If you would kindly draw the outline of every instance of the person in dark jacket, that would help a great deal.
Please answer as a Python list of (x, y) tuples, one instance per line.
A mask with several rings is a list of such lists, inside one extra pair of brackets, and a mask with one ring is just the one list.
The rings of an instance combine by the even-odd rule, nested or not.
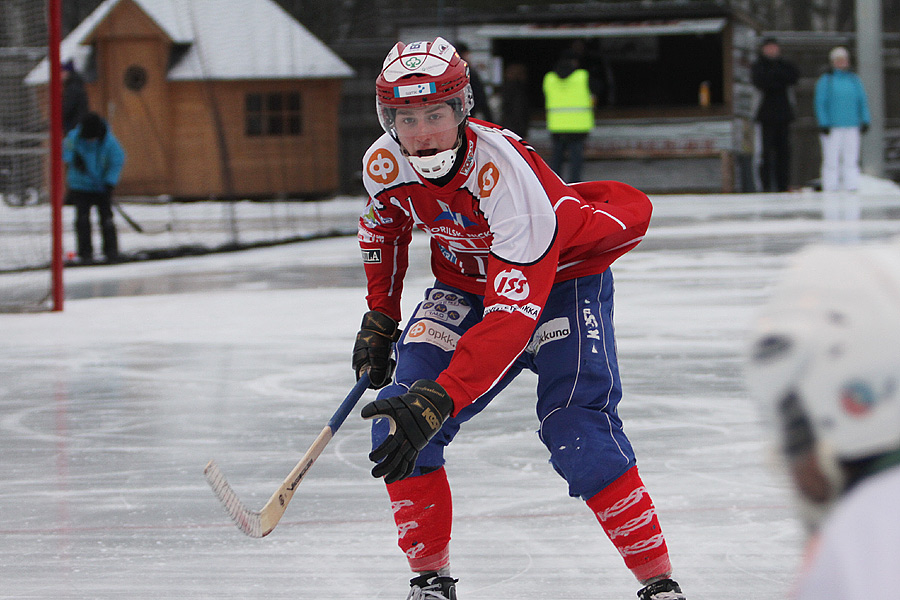
[(76, 71), (73, 60), (67, 60), (61, 66), (63, 84), (62, 105), (63, 135), (67, 134), (78, 125), (89, 110), (89, 99), (85, 87), (84, 78)]
[(794, 119), (794, 112), (788, 95), (789, 87), (797, 83), (799, 72), (796, 66), (782, 56), (780, 46), (774, 38), (766, 38), (762, 44), (759, 57), (752, 67), (752, 83), (763, 95), (756, 117), (761, 126), (762, 148), (760, 171), (760, 179), (764, 191), (772, 191), (783, 192), (788, 190), (790, 185), (790, 124)]
[(469, 74), (474, 100), (474, 105), (471, 114), (475, 118), (490, 122), (495, 122), (495, 121), (484, 84), (471, 59), (471, 53), (467, 45), (462, 42), (457, 42), (455, 45), (457, 51), (460, 56), (469, 66)]
[(90, 214), (92, 206), (96, 206), (99, 214), (103, 253), (108, 263), (119, 259), (117, 234), (112, 211), (112, 199), (113, 191), (119, 180), (125, 158), (124, 150), (103, 119), (96, 113), (88, 112), (77, 126), (66, 136), (63, 146), (63, 159), (68, 168), (66, 177), (68, 190), (66, 204), (73, 204), (76, 209), (75, 226), (78, 258), (85, 264), (93, 262), (93, 252)]
[(512, 63), (505, 68), (502, 92), (502, 116), (500, 124), (522, 137), (527, 138), (530, 126), (531, 112), (528, 85), (528, 74), (526, 65), (522, 63)]

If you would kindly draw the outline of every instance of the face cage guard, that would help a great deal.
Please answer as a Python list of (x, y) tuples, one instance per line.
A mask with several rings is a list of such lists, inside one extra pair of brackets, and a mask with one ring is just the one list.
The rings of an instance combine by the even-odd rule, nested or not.
[(462, 90), (447, 98), (419, 104), (414, 103), (394, 105), (386, 104), (376, 96), (376, 109), (380, 124), (385, 132), (389, 133), (396, 140), (395, 122), (396, 112), (399, 108), (421, 108), (442, 103), (450, 105), (453, 110), (458, 125), (462, 124), (474, 106), (474, 99), (471, 84), (467, 84)]

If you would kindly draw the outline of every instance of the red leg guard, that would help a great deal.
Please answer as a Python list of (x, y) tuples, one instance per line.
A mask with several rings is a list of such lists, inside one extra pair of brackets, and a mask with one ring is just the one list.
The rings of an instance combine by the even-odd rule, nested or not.
[(670, 575), (672, 569), (664, 536), (660, 527), (653, 503), (639, 475), (636, 466), (632, 468), (586, 502), (591, 508), (604, 530), (622, 556), (626, 565), (641, 583), (653, 578)]
[(414, 572), (436, 571), (449, 565), (449, 545), (452, 521), (452, 502), (451, 493), (445, 470), (442, 468), (425, 475), (407, 478), (386, 486), (392, 505), (392, 509), (398, 530), (398, 545), (407, 557), (411, 568)]

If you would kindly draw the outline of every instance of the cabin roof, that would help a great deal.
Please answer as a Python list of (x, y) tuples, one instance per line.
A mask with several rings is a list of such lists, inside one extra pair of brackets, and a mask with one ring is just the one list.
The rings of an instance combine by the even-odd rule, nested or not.
[[(354, 76), (352, 68), (287, 12), (271, 0), (106, 0), (62, 41), (60, 51), (62, 62), (72, 59), (80, 72), (84, 72), (92, 52), (90, 44), (95, 31), (117, 5), (123, 2), (133, 2), (182, 50), (169, 69), (167, 77), (172, 81), (262, 79), (343, 78)], [(45, 58), (24, 80), (30, 84), (47, 83), (49, 61)]]

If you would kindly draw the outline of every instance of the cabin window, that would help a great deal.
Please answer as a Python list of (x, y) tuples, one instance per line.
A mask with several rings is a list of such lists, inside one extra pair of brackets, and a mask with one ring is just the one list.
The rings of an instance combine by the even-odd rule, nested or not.
[(300, 93), (296, 92), (275, 92), (271, 93), (250, 93), (245, 96), (245, 134), (249, 137), (272, 136), (298, 136), (303, 134), (301, 112), (302, 105)]

